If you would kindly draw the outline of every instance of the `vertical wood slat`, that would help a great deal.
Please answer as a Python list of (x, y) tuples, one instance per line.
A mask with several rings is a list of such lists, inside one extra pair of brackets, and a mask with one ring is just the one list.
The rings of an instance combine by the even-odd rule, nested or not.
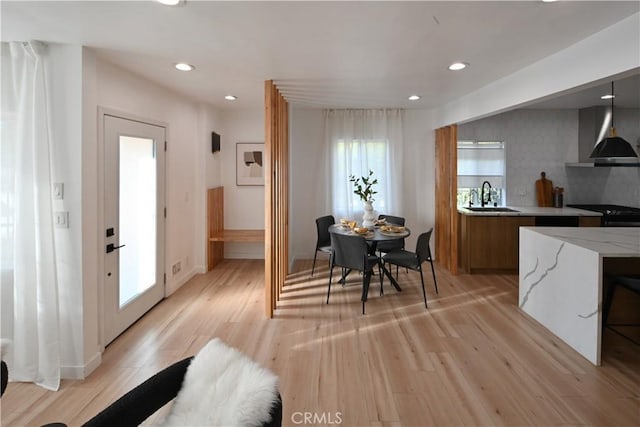
[(219, 264), (224, 257), (224, 242), (213, 242), (209, 239), (220, 232), (224, 229), (224, 204), (223, 187), (216, 187), (207, 189), (207, 271), (209, 271)]
[(281, 294), (285, 279), (288, 273), (288, 217), (289, 203), (288, 172), (289, 168), (288, 153), (288, 104), (278, 91), (272, 81), (265, 81), (265, 310), (267, 317), (271, 317)]
[(451, 125), (436, 130), (436, 222), (435, 226), (436, 232), (436, 257), (439, 263), (454, 274), (458, 274), (458, 246), (459, 226), (457, 208), (457, 125)]
[(273, 85), (271, 81), (266, 81), (265, 84), (265, 315), (270, 318), (273, 316), (273, 306), (274, 301), (272, 293), (273, 283), (275, 283), (273, 265), (274, 254), (271, 252), (274, 245), (274, 240), (273, 193), (272, 189), (273, 181), (273, 173), (274, 139), (272, 133), (275, 126), (273, 114), (274, 109), (273, 100)]

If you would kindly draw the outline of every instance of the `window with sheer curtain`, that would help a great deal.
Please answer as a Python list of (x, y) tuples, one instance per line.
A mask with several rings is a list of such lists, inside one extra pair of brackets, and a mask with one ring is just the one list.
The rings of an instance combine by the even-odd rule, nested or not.
[(378, 179), (373, 205), (375, 210), (380, 213), (392, 213), (401, 214), (401, 193), (400, 189), (402, 149), (402, 110), (326, 110), (325, 121), (329, 163), (330, 185), (329, 210), (338, 217), (357, 219), (363, 215), (363, 201), (353, 193), (354, 186), (349, 180), (350, 174), (359, 177), (368, 175), (369, 170), (373, 171), (373, 176)]
[(504, 205), (506, 197), (505, 192), (505, 159), (504, 142), (496, 141), (458, 141), (457, 148), (457, 178), (458, 182), (457, 201), (458, 206), (468, 206), (470, 201), (474, 204), (480, 204), (481, 185), (485, 180), (491, 184), (491, 200), (499, 205)]

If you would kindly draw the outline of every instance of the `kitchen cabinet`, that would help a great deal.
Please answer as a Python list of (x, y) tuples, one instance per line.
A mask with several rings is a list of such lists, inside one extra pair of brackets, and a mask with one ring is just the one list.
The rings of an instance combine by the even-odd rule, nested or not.
[(519, 228), (523, 226), (599, 227), (601, 223), (601, 214), (570, 208), (511, 207), (500, 211), (474, 211), (464, 208), (458, 208), (459, 217), (460, 237), (458, 243), (458, 255), (460, 271), (467, 273), (517, 273), (519, 264)]
[(591, 217), (581, 216), (583, 217), (579, 217), (579, 226), (582, 227), (600, 227), (602, 221), (601, 217)]
[(517, 272), (518, 266), (519, 226), (535, 226), (535, 217), (513, 216), (484, 216), (462, 215), (460, 232), (461, 240), (460, 248), (461, 270), (467, 273), (475, 273), (506, 272), (513, 273)]

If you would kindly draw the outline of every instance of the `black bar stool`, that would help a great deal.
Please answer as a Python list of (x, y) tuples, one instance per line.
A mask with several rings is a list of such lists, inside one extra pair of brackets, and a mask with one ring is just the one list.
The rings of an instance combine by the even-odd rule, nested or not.
[(611, 306), (617, 287), (621, 286), (635, 293), (640, 295), (640, 275), (609, 275), (606, 277), (610, 280), (610, 285), (605, 295), (603, 303), (603, 328), (607, 327), (616, 333), (626, 338), (635, 344), (640, 346), (640, 342), (639, 342), (628, 336), (613, 328), (615, 326), (640, 326), (640, 324), (609, 324), (608, 319)]

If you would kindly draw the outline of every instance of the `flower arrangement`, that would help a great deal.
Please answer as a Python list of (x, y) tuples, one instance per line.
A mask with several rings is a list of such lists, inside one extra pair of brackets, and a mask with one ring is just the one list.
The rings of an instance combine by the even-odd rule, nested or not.
[(373, 171), (369, 170), (368, 176), (363, 176), (358, 178), (350, 174), (349, 181), (353, 183), (354, 187), (353, 193), (359, 196), (363, 202), (374, 201), (373, 196), (378, 193), (373, 188), (374, 185), (378, 183), (377, 178), (373, 178)]

